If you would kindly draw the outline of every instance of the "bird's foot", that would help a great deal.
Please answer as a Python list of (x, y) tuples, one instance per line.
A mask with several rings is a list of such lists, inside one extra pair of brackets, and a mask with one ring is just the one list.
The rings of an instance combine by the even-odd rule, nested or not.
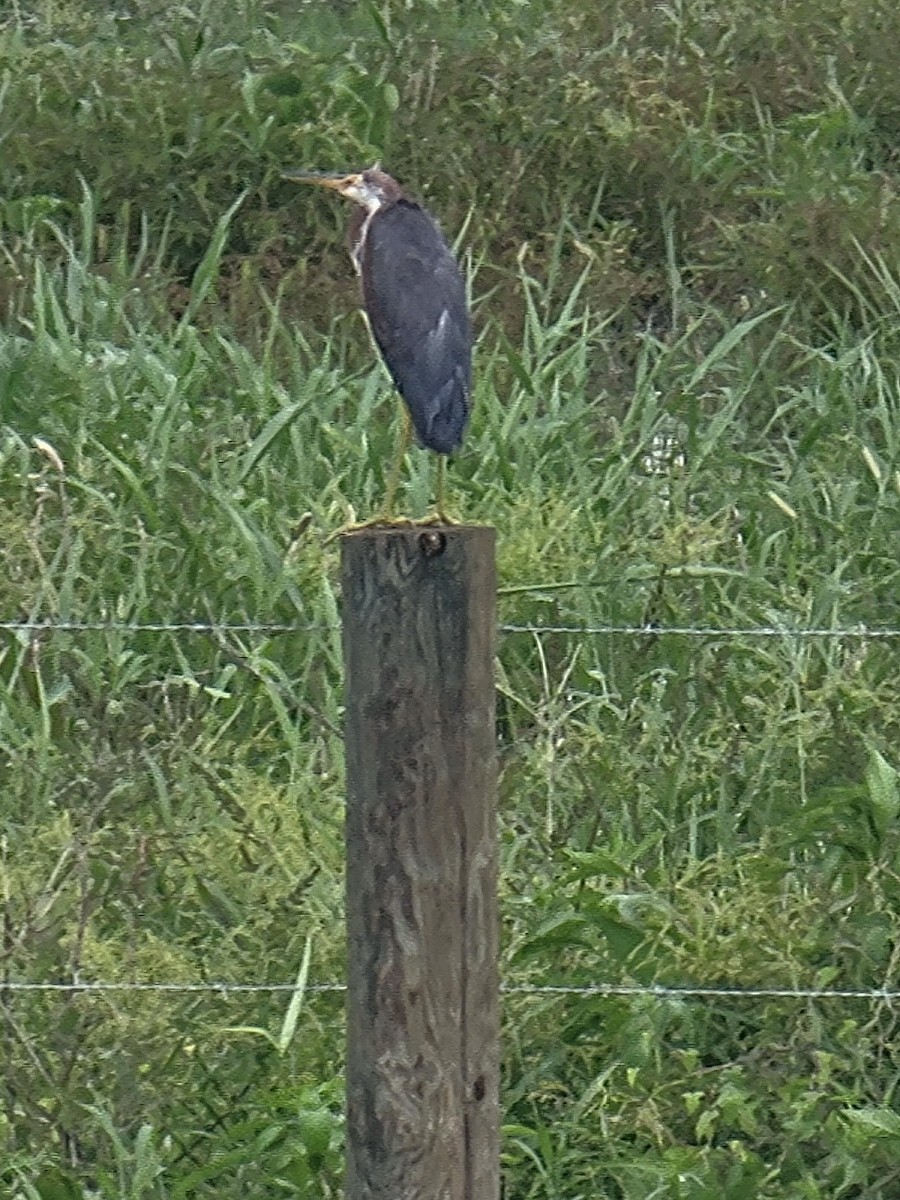
[(381, 528), (408, 528), (418, 523), (409, 518), (403, 517), (396, 517), (387, 513), (381, 513), (372, 518), (365, 521), (351, 521), (338, 528), (326, 538), (323, 544), (328, 545), (344, 535), (368, 529)]
[(430, 514), (416, 524), (428, 526), (444, 525), (453, 526), (462, 523), (457, 518), (453, 517), (441, 508), (436, 507)]

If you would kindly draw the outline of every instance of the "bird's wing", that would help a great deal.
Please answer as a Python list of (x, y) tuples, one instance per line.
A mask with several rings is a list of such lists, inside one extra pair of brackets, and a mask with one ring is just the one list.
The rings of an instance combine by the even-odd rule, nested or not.
[(403, 199), (372, 217), (367, 231), (362, 264), (364, 300), (375, 339), (393, 379), (409, 409), (419, 442), (439, 453), (448, 454), (460, 446), (469, 413), (472, 338), (464, 281), (458, 266), (435, 222), (421, 207)]

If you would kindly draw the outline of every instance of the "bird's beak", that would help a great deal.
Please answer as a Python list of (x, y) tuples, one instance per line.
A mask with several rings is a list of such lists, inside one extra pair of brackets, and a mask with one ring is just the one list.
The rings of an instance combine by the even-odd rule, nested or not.
[(352, 174), (317, 172), (311, 172), (299, 170), (281, 172), (282, 178), (295, 182), (322, 186), (342, 193), (358, 180), (358, 176)]

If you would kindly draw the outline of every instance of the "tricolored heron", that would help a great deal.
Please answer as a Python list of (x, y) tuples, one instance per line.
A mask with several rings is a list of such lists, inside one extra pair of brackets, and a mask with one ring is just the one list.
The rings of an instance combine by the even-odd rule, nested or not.
[(348, 230), (351, 257), (361, 280), (364, 306), (374, 338), (406, 409), (403, 432), (387, 485), (383, 519), (390, 522), (402, 464), (414, 430), (418, 443), (439, 455), (435, 507), (438, 519), (446, 520), (443, 491), (444, 459), (460, 447), (470, 412), (472, 336), (465, 285), (460, 269), (434, 218), (419, 204), (405, 195), (399, 184), (377, 165), (357, 173), (284, 172), (284, 178), (329, 188), (358, 204)]

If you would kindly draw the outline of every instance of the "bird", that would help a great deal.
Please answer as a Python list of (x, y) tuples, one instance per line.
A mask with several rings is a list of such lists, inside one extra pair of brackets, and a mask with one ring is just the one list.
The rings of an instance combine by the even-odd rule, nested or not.
[(357, 204), (348, 228), (349, 253), (361, 283), (363, 305), (374, 340), (406, 409), (403, 429), (388, 480), (382, 514), (369, 524), (391, 523), (402, 465), (414, 431), (418, 444), (439, 456), (435, 492), (435, 518), (442, 523), (450, 522), (444, 507), (444, 469), (446, 458), (461, 447), (470, 416), (472, 372), (472, 329), (463, 274), (435, 218), (377, 164), (350, 174), (296, 170), (281, 172), (286, 180), (328, 188)]

